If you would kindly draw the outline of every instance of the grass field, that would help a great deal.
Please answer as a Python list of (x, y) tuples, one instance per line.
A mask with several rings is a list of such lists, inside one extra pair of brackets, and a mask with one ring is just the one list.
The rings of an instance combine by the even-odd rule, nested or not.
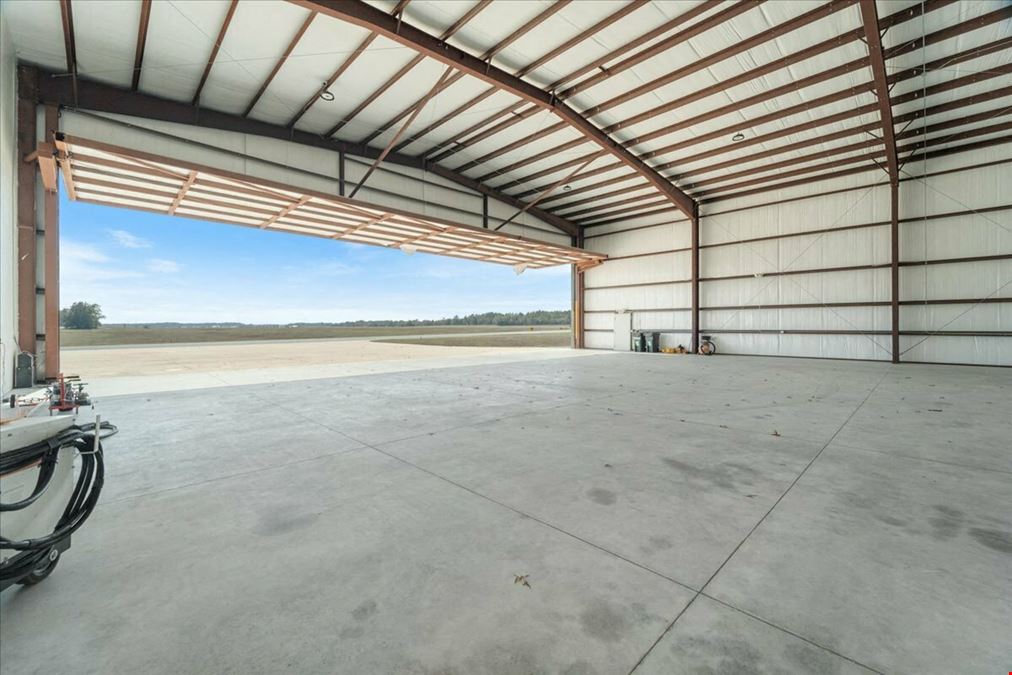
[(569, 327), (547, 326), (526, 327), (522, 326), (426, 326), (404, 327), (335, 327), (317, 326), (295, 327), (263, 327), (250, 326), (229, 328), (171, 328), (105, 327), (92, 330), (61, 330), (61, 345), (65, 347), (78, 347), (116, 345), (131, 345), (295, 339), (360, 338), (430, 334), (508, 332), (532, 329), (530, 333), (551, 332), (553, 338), (563, 334), (568, 345)]
[(430, 337), (376, 340), (378, 342), (389, 342), (401, 344), (408, 344), (442, 346), (501, 347), (569, 347), (571, 343), (571, 331), (567, 329), (552, 331), (536, 331), (520, 334), (486, 335), (465, 335), (450, 337)]

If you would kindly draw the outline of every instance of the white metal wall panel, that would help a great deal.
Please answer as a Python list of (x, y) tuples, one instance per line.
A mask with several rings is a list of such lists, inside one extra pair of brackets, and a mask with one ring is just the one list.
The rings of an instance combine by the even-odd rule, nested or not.
[(816, 358), (826, 358), (828, 354), (833, 355), (828, 358), (852, 359), (889, 360), (887, 337), (878, 338), (882, 345), (876, 343), (862, 336), (775, 334), (714, 335), (714, 339), (718, 347), (718, 353)]
[[(794, 331), (817, 330), (844, 331), (890, 331), (890, 308), (883, 306), (868, 307), (833, 307), (727, 310), (701, 310), (701, 320), (707, 331), (715, 333), (732, 330)], [(873, 336), (876, 341), (887, 344), (888, 337)]]
[(1012, 303), (983, 303), (979, 304), (968, 302), (957, 304), (931, 305), (906, 305), (902, 307), (900, 327), (904, 331), (931, 331), (932, 327), (945, 326), (947, 331), (963, 331), (978, 332), (1007, 331), (1012, 324)]
[[(814, 196), (796, 201), (755, 207), (728, 213), (721, 212), (731, 208), (737, 208), (722, 202), (702, 211), (700, 238), (702, 246), (743, 239), (790, 234), (797, 232), (844, 227), (875, 222), (889, 221), (888, 186), (881, 186), (871, 189), (863, 188), (835, 194)], [(767, 196), (767, 200), (775, 198)]]
[(586, 247), (613, 256), (623, 256), (686, 248), (691, 245), (691, 236), (690, 227), (687, 221), (620, 232), (613, 234), (605, 234), (585, 238)]
[[(1012, 362), (1012, 303), (993, 301), (1012, 298), (1012, 240), (1012, 165), (1012, 144), (1004, 144), (973, 152), (927, 159), (911, 164), (909, 171), (915, 175), (928, 174), (923, 178), (903, 182), (901, 196), (901, 260), (907, 263), (900, 269), (901, 299), (908, 303), (900, 307), (900, 330), (927, 333), (901, 337), (902, 360), (1007, 365)], [(920, 261), (991, 257), (994, 259), (940, 264), (915, 264)], [(972, 164), (998, 162), (1005, 162), (956, 172), (951, 169)], [(961, 299), (969, 302), (954, 304), (948, 301)], [(990, 332), (1003, 333), (999, 336), (981, 335)], [(969, 335), (945, 334), (960, 331)], [(935, 216), (954, 213), (961, 215)]]
[(900, 345), (904, 361), (943, 363), (1012, 366), (1012, 352), (1008, 347), (1009, 337), (933, 336), (929, 338), (910, 336), (901, 336)]
[(610, 350), (614, 347), (613, 338), (613, 334), (611, 330), (605, 331), (586, 331), (584, 339), (585, 347), (591, 349), (605, 349)]
[(605, 263), (589, 270), (585, 274), (585, 281), (587, 288), (606, 286), (648, 284), (661, 282), (682, 281), (689, 279), (689, 252), (683, 251), (652, 256), (605, 261)]
[(4, 399), (13, 384), (13, 363), (16, 352), (17, 298), (17, 229), (16, 192), (17, 188), (16, 93), (16, 67), (14, 50), (6, 18), (0, 8), (0, 99), (3, 103), (0, 107), (0, 393)]
[(648, 309), (664, 309), (688, 307), (690, 303), (690, 283), (672, 283), (655, 286), (638, 286), (614, 289), (589, 289), (585, 291), (585, 309), (595, 311), (632, 311)]

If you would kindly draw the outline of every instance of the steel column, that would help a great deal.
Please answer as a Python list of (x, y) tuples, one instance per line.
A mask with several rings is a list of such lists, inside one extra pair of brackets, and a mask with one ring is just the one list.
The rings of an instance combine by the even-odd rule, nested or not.
[(37, 147), (36, 98), (36, 70), (23, 66), (18, 68), (17, 137), (18, 168), (17, 185), (17, 207), (18, 247), (17, 264), (18, 350), (33, 354), (37, 353), (36, 335), (37, 331), (36, 266), (37, 249), (36, 190), (37, 162), (25, 160)]
[(700, 246), (699, 241), (699, 208), (697, 203), (690, 220), (691, 235), (691, 351), (694, 355), (698, 352), (699, 340), (700, 311), (699, 294), (700, 272), (699, 261)]
[[(60, 372), (60, 298), (59, 249), (59, 208), (58, 193), (55, 189), (44, 191), (44, 275), (45, 301), (44, 305), (45, 359), (45, 378), (56, 378)], [(58, 129), (59, 119), (58, 109), (54, 106), (45, 106), (45, 140), (52, 142)]]
[(876, 0), (861, 0), (860, 6), (875, 89), (879, 105), (882, 128), (882, 137), (890, 183), (891, 287), (891, 354), (893, 363), (899, 363), (899, 183), (899, 169), (894, 126), (884, 54), (877, 14)]
[[(573, 333), (573, 346), (577, 349), (585, 349), (585, 337), (584, 318), (585, 307), (584, 303), (585, 287), (585, 272), (574, 264), (573, 269), (573, 297), (571, 322)], [(582, 228), (579, 233), (572, 238), (572, 245), (578, 248), (584, 248), (584, 234)]]

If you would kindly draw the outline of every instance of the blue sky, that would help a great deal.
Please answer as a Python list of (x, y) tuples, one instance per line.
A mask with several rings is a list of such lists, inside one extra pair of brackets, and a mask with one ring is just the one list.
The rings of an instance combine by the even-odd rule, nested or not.
[(69, 201), (61, 190), (61, 306), (80, 300), (101, 304), (107, 323), (158, 322), (162, 321), (276, 323), (418, 318), (433, 319), (476, 312), (568, 309), (570, 300), (570, 268), (565, 266), (515, 274), (510, 267), (385, 249)]

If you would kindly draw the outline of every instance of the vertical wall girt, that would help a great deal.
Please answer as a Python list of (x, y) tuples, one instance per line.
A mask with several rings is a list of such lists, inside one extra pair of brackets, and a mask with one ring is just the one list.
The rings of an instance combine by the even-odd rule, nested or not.
[[(59, 209), (58, 194), (56, 190), (46, 190), (44, 194), (43, 208), (44, 242), (44, 289), (45, 374), (46, 378), (56, 378), (60, 371), (60, 314), (59, 235)], [(50, 105), (45, 107), (45, 140), (52, 142), (59, 126), (59, 113), (55, 106)]]
[(697, 202), (690, 219), (691, 237), (691, 315), (691, 339), (690, 348), (692, 353), (697, 353), (699, 345), (700, 320), (699, 285), (699, 207)]
[(893, 363), (899, 363), (899, 205), (899, 170), (896, 147), (895, 135), (887, 75), (875, 0), (860, 0), (860, 6), (875, 91), (878, 100), (883, 141), (890, 184), (891, 263), (891, 358)]
[(37, 254), (36, 213), (36, 182), (37, 162), (23, 160), (35, 150), (37, 143), (36, 105), (37, 93), (37, 72), (34, 68), (18, 67), (17, 138), (18, 165), (17, 180), (17, 218), (18, 236), (17, 274), (18, 292), (18, 350), (35, 354), (37, 350), (36, 337), (36, 258)]

